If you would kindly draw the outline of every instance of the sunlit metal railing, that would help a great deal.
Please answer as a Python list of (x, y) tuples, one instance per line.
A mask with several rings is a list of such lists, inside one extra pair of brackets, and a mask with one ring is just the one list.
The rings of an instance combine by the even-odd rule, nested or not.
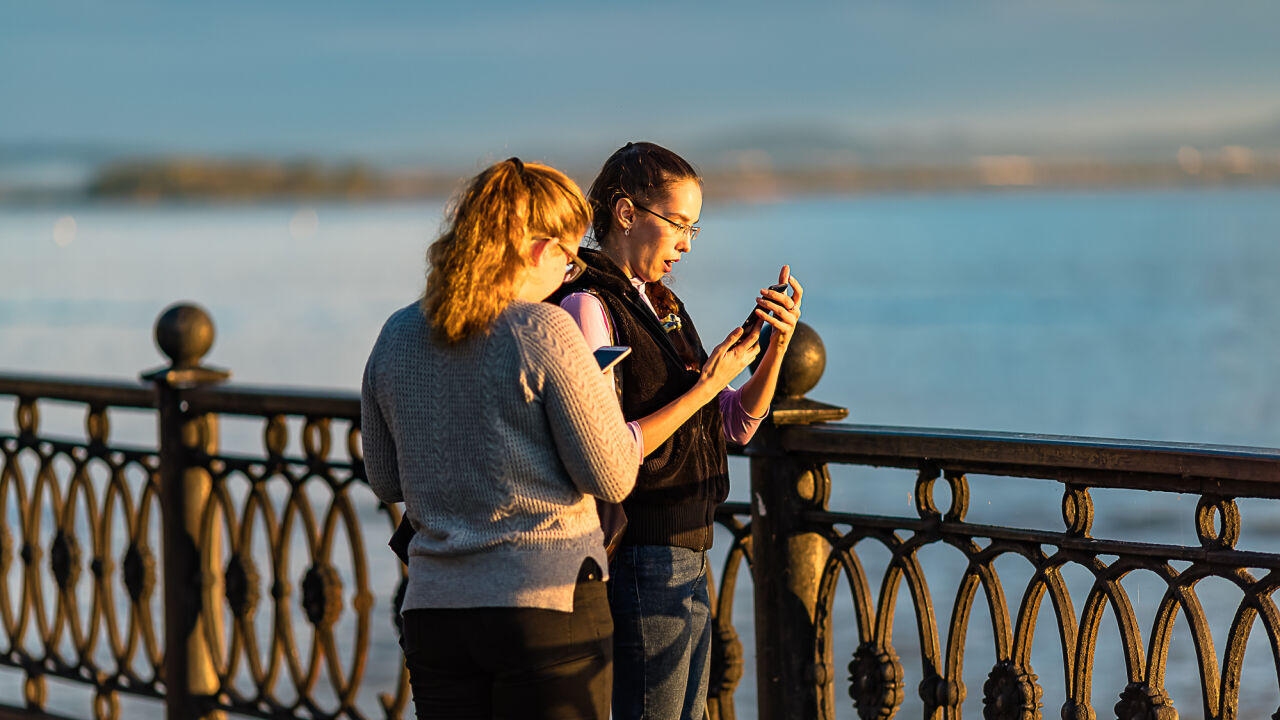
[[(958, 718), (966, 710), (991, 718), (1174, 718), (1166, 679), (1199, 677), (1200, 697), (1180, 711), (1205, 718), (1237, 718), (1250, 633), (1280, 667), (1280, 617), (1273, 596), (1280, 582), (1280, 553), (1237, 548), (1243, 525), (1238, 499), (1280, 500), (1280, 450), (832, 424), (844, 411), (802, 398), (822, 372), (821, 342), (811, 333), (790, 353), (772, 418), (744, 450), (750, 466), (750, 502), (725, 504), (719, 512), (722, 563), (715, 574), (710, 714), (723, 720), (737, 717), (734, 699), (750, 656), (754, 656), (756, 712), (760, 718), (890, 718), (907, 704), (927, 718)], [(169, 718), (205, 717), (219, 712), (252, 717), (370, 718), (410, 716), (408, 682), (398, 655), (393, 595), (403, 587), (404, 571), (384, 544), (399, 519), (399, 509), (379, 503), (365, 483), (357, 395), (228, 385), (225, 373), (200, 365), (212, 339), (212, 323), (195, 307), (175, 307), (157, 322), (157, 339), (172, 362), (135, 383), (0, 375), (0, 398), (14, 409), (13, 432), (0, 435), (0, 669), (20, 677), (23, 698), (0, 698), (0, 717), (49, 709), (51, 681), (82, 686), (91, 698), (83, 716), (122, 718), (121, 699), (134, 696), (162, 702)], [(1095, 532), (1095, 496), (1104, 491), (1139, 491), (1189, 499), (1187, 543)], [(1014, 515), (997, 515), (998, 522), (971, 522), (971, 477), (1027, 478), (1060, 505), (1060, 520), (1031, 527)], [(856, 513), (831, 506), (832, 470), (898, 468), (914, 498), (908, 513)], [(112, 417), (122, 413), (144, 414), (154, 426), (156, 442), (120, 443), (111, 438)], [(1158, 579), (1162, 590), (1149, 622), (1141, 622), (1126, 579), (1137, 570)], [(1124, 677), (1097, 677), (1097, 640), (1104, 624), (1114, 627), (1123, 658), (1114, 665)], [(51, 405), (83, 415), (84, 434), (45, 431), (40, 414)], [(966, 687), (977, 641), (994, 661), (978, 687)], [(1235, 588), (1231, 601), (1202, 602), (1199, 589), (1209, 579)], [(836, 477), (845, 498), (874, 495), (859, 479)], [(1192, 648), (1169, 658), (1176, 626), (1189, 628)], [(733, 612), (743, 581), (750, 581), (751, 616)], [(1048, 645), (1054, 662), (1035, 669), (1033, 649)], [(955, 558), (942, 568), (926, 556), (943, 547)], [(744, 649), (738, 631), (750, 631), (755, 645)]]

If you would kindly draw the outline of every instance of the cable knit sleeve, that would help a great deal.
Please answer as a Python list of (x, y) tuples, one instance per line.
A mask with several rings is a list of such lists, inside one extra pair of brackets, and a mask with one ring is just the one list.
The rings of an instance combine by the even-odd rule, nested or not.
[(527, 369), (544, 377), (544, 399), (547, 416), (560, 458), (576, 486), (583, 492), (615, 503), (626, 497), (634, 486), (637, 470), (634, 436), (623, 419), (611, 378), (602, 373), (587, 347), (585, 340), (567, 312), (545, 303), (538, 308), (538, 321), (544, 331), (530, 346), (525, 357), (539, 366)]
[(361, 439), (367, 479), (375, 494), (384, 502), (400, 502), (404, 501), (398, 470), (397, 453), (395, 443), (378, 403), (376, 387), (376, 364), (380, 349), (376, 344), (374, 350), (367, 362), (361, 388)]

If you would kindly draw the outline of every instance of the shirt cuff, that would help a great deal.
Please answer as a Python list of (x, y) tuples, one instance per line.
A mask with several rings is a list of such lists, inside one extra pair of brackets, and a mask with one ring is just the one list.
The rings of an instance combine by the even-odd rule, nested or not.
[(765, 416), (755, 417), (746, 412), (741, 402), (740, 391), (731, 388), (727, 388), (718, 395), (719, 405), (722, 415), (725, 439), (729, 441), (744, 445), (750, 441)]
[(644, 449), (643, 432), (638, 421), (631, 421), (626, 424), (632, 433), (635, 442), (636, 452), (636, 462), (637, 466), (643, 463), (645, 454)]

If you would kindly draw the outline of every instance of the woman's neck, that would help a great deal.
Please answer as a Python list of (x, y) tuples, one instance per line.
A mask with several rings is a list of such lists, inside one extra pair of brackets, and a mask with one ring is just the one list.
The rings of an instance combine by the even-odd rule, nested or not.
[(635, 276), (627, 259), (621, 253), (622, 242), (615, 238), (613, 241), (601, 246), (601, 250), (624, 274), (629, 279)]

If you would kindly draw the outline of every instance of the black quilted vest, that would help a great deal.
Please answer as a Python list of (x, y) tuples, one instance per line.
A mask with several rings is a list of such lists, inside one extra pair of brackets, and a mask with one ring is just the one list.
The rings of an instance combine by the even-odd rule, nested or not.
[[(727, 497), (729, 482), (722, 419), (717, 401), (706, 404), (646, 458), (640, 468), (635, 489), (623, 503), (629, 522), (621, 543), (628, 545), (669, 545), (701, 550), (711, 547), (715, 508)], [(574, 292), (590, 292), (602, 300), (613, 321), (618, 344), (631, 346), (633, 352), (620, 363), (623, 415), (628, 421), (648, 416), (692, 388), (700, 373), (685, 367), (661, 324), (620, 269), (601, 252), (584, 248), (580, 254), (589, 267), (582, 277), (564, 286), (548, 300), (555, 302)], [(707, 357), (693, 324), (678, 298), (681, 329), (685, 341), (699, 353), (699, 364)]]

